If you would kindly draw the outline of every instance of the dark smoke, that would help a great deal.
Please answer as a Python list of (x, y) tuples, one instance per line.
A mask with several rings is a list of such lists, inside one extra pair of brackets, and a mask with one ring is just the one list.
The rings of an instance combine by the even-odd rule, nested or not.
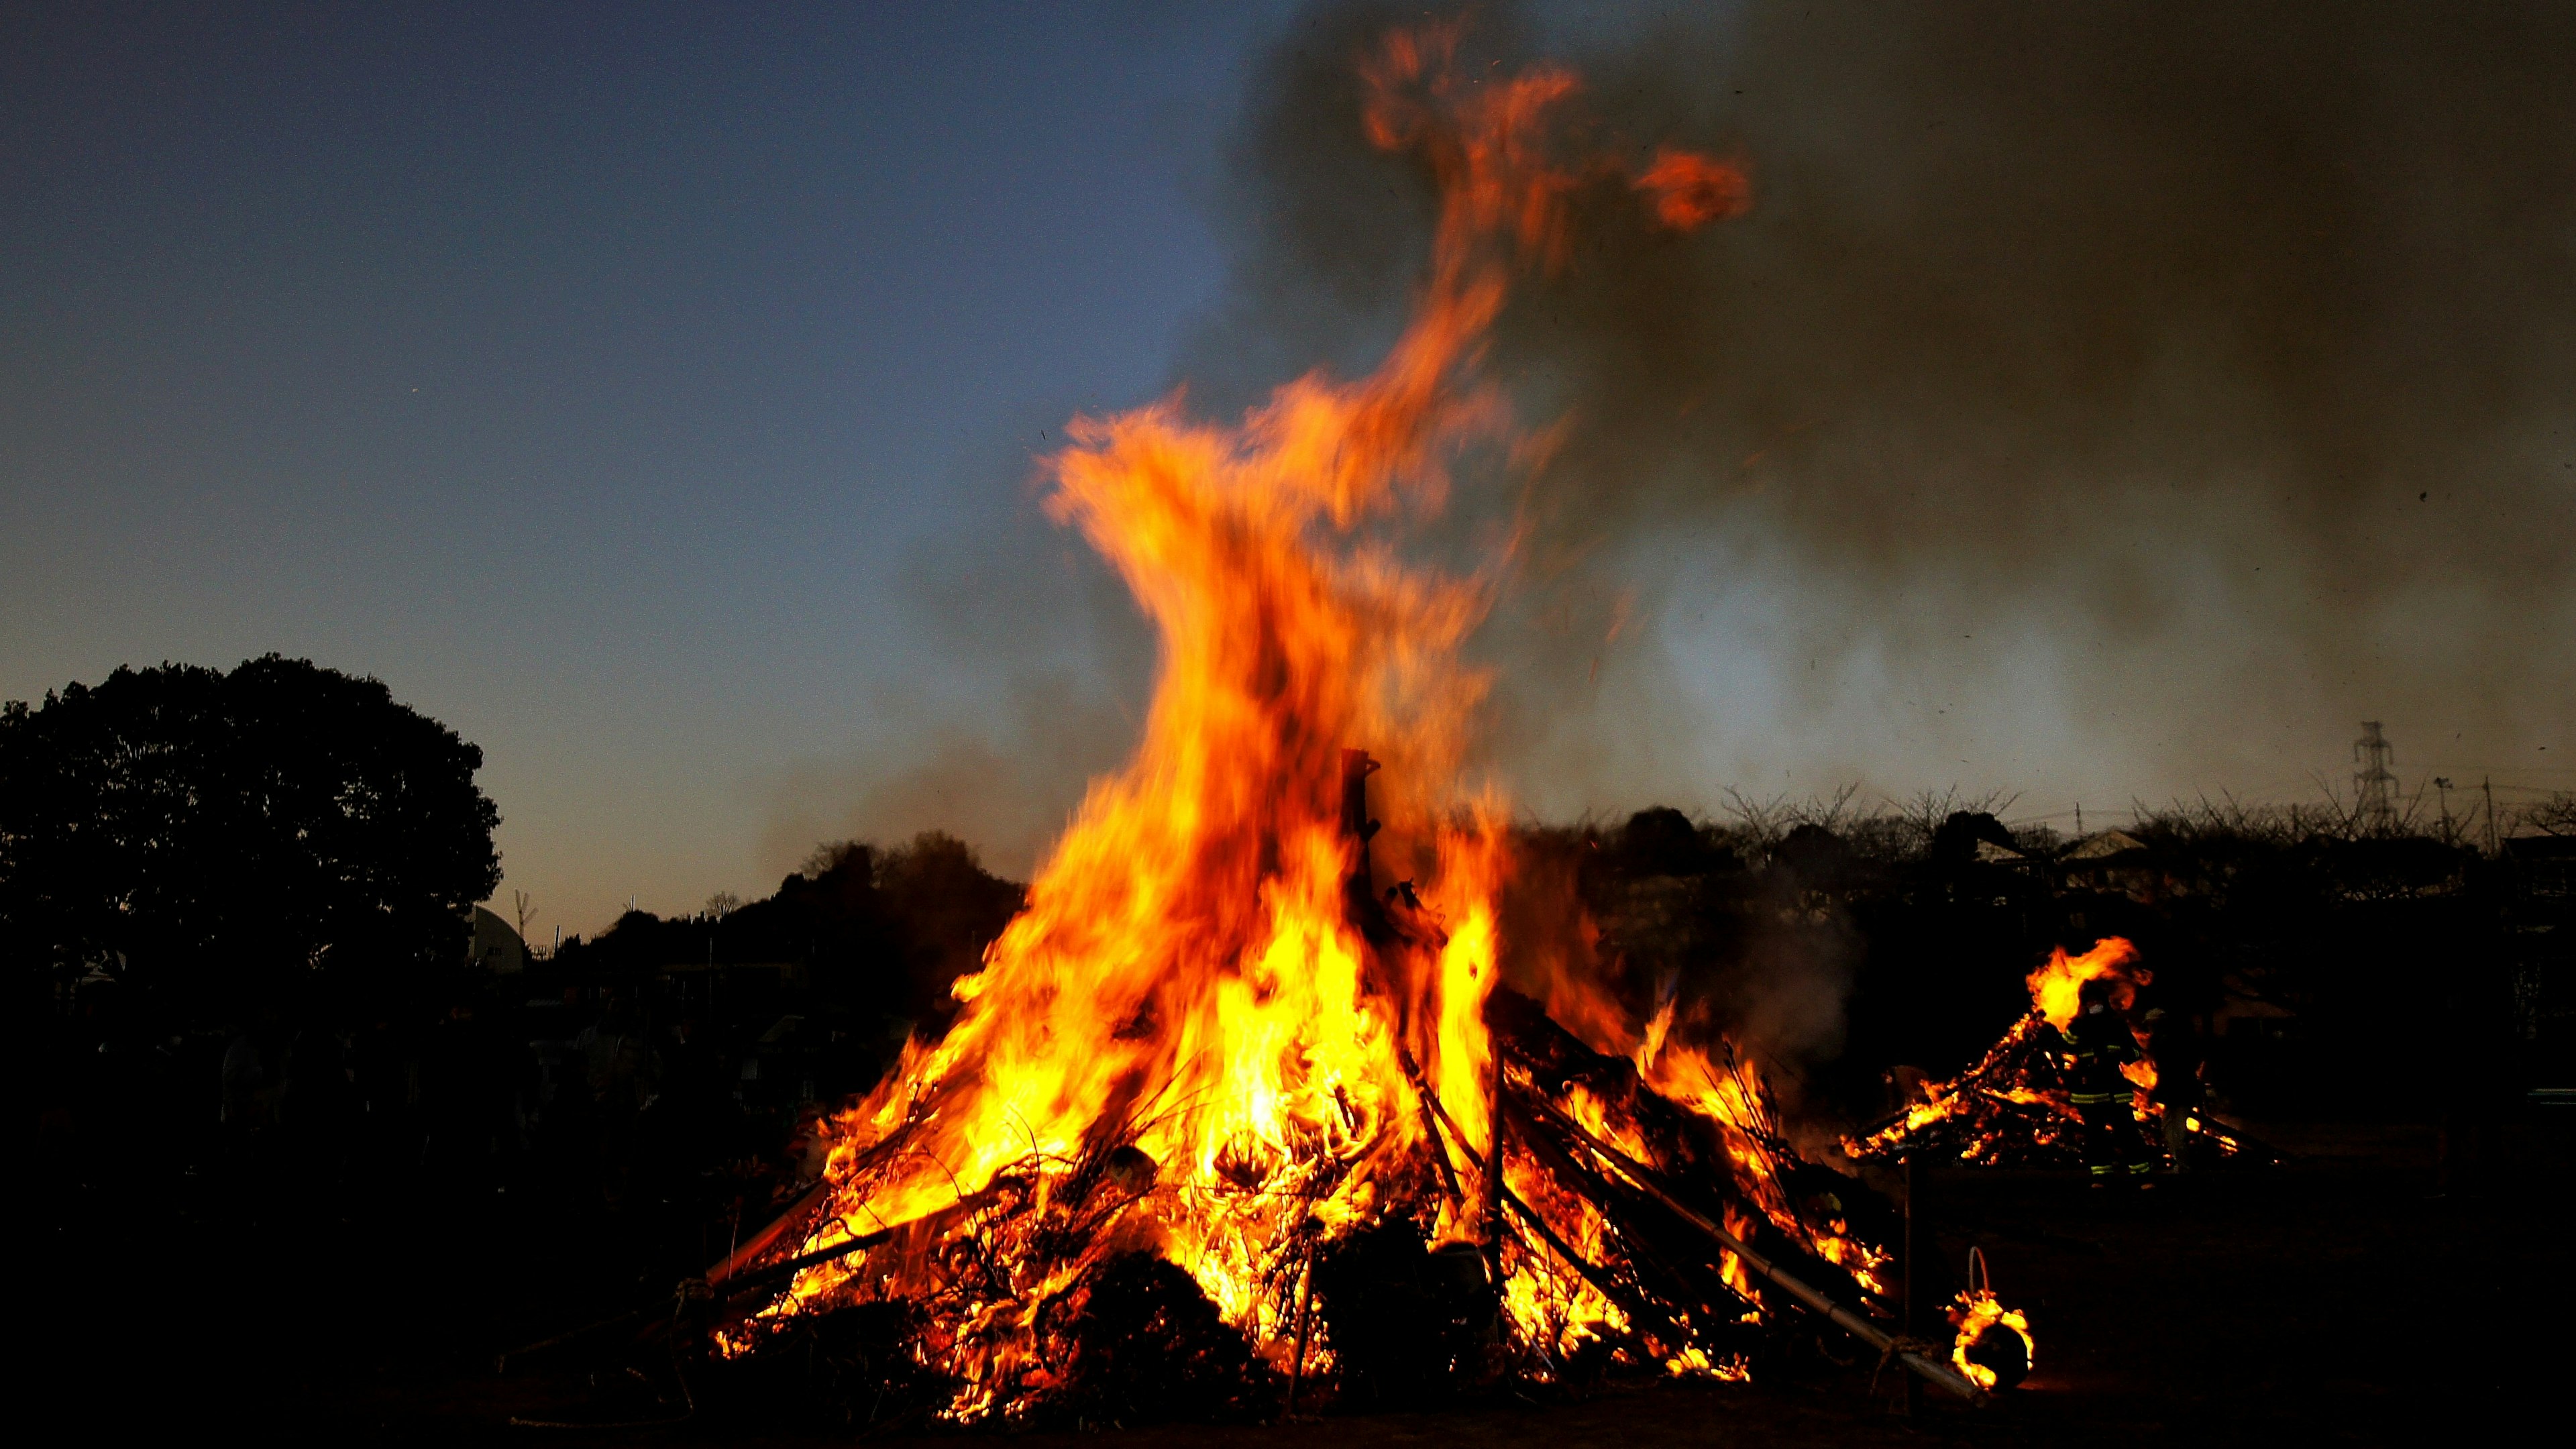
[[(1477, 66), (1563, 59), (1584, 76), (1589, 141), (1643, 155), (1668, 139), (1741, 160), (1755, 179), (1753, 214), (1686, 239), (1655, 229), (1615, 186), (1602, 189), (1570, 272), (1522, 294), (1491, 358), (1528, 421), (1568, 420), (1567, 443), (1532, 495), (1543, 525), (1491, 642), (1505, 665), (1503, 760), (1540, 808), (1712, 799), (1711, 762), (1825, 764), (1896, 790), (1939, 781), (1887, 777), (1928, 766), (2016, 787), (2015, 759), (2106, 759), (2091, 777), (2175, 789), (2255, 788), (2336, 763), (2354, 718), (2385, 714), (2436, 757), (2553, 765), (2576, 694), (2576, 7), (2456, 5), (1750, 5), (1709, 18), (1645, 15), (1558, 30), (1484, 7), (1471, 20)], [(1426, 183), (1360, 136), (1352, 59), (1409, 11), (1326, 6), (1284, 32), (1239, 142), (1229, 215), (1242, 229), (1238, 294), (1182, 366), (1203, 406), (1232, 407), (1318, 360), (1357, 371), (1389, 332), (1422, 268)], [(1771, 737), (1715, 740), (1686, 606), (1746, 634), (1745, 692), (1773, 697)]]
[(890, 844), (926, 831), (948, 831), (975, 845), (990, 868), (1012, 879), (1029, 879), (1095, 776), (1113, 771), (1135, 743), (1150, 687), (1153, 642), (1115, 578), (1036, 511), (1027, 479), (996, 480), (995, 492), (1017, 488), (1024, 506), (977, 515), (955, 535), (916, 549), (903, 579), (939, 666), (882, 688), (862, 705), (873, 726), (862, 749), (844, 758), (810, 760), (774, 779), (759, 850), (762, 869), (773, 876), (794, 866), (819, 841), (858, 839)]
[[(2437, 772), (2567, 789), (2576, 691), (2576, 6), (2183, 4), (1800, 6), (1600, 13), (1579, 26), (1483, 5), (1471, 17), (1470, 70), (1562, 61), (1585, 78), (1574, 141), (1642, 158), (1667, 141), (1740, 160), (1754, 178), (1752, 214), (1682, 238), (1652, 227), (1624, 187), (1590, 193), (1573, 265), (1521, 293), (1488, 360), (1530, 426), (1565, 419), (1564, 446), (1537, 481), (1458, 490), (1440, 544), (1467, 550), (1511, 509), (1538, 520), (1484, 643), (1499, 667), (1493, 758), (1525, 811), (1556, 820), (1659, 802), (1716, 812), (1726, 793), (2001, 791), (2060, 824), (2199, 790), (2304, 799), (2345, 770), (2356, 720), (2386, 719), (2409, 791)], [(1034, 520), (1000, 533), (981, 520), (926, 572), (921, 607), (985, 694), (880, 703), (900, 741), (781, 782), (769, 849), (782, 869), (819, 837), (960, 829), (1011, 873), (1032, 868), (1085, 784), (1132, 745), (1153, 644), (1117, 584), (1067, 536)], [(1372, 368), (1426, 268), (1428, 178), (1366, 145), (1355, 61), (1421, 9), (1328, 4), (1295, 18), (1261, 61), (1211, 203), (1239, 252), (1231, 294), (1173, 368), (1195, 412), (1226, 419), (1309, 367)]]

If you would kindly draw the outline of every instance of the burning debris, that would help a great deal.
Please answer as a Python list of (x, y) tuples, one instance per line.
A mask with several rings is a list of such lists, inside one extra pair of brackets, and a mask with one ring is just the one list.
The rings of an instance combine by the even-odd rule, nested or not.
[[(1619, 205), (1631, 223), (1684, 231), (1743, 209), (1745, 179), (1725, 164), (1667, 149), (1638, 177), (1599, 157), (1564, 158), (1546, 124), (1578, 87), (1559, 70), (1481, 82), (1452, 72), (1455, 31), (1396, 34), (1368, 64), (1367, 135), (1429, 168), (1443, 198), (1429, 276), (1412, 321), (1378, 372), (1348, 384), (1309, 374), (1232, 430), (1185, 421), (1176, 401), (1075, 426), (1048, 505), (1116, 565), (1162, 635), (1161, 671), (1143, 742), (1123, 772), (1097, 782), (982, 970), (957, 982), (960, 1014), (940, 1039), (915, 1041), (881, 1086), (834, 1122), (825, 1179), (790, 1222), (710, 1275), (719, 1352), (741, 1360), (829, 1340), (951, 1421), (1269, 1414), (1325, 1401), (1399, 1403), (1463, 1382), (1566, 1381), (1615, 1367), (1739, 1378), (1802, 1337), (1836, 1336), (1972, 1400), (1982, 1391), (1942, 1347), (1897, 1335), (1888, 1256), (1855, 1222), (1892, 1220), (1874, 1194), (1791, 1153), (1753, 1072), (1668, 1037), (1669, 1020), (1624, 1033), (1606, 1001), (1580, 1013), (1589, 1041), (1501, 986), (1500, 893), (1516, 869), (1502, 800), (1452, 791), (1484, 679), (1456, 658), (1494, 586), (1402, 565), (1387, 532), (1436, 508), (1459, 447), (1509, 438), (1498, 400), (1464, 380), (1516, 270), (1565, 264), (1576, 205)], [(1387, 821), (1373, 818), (1358, 739), (1388, 754)]]
[[(1970, 1399), (2019, 1380), (2030, 1362), (2028, 1321), (1984, 1290), (1961, 1296), (1947, 1347), (1898, 1334), (1894, 1263), (1851, 1223), (1893, 1224), (1897, 1209), (1862, 1184), (1799, 1158), (1782, 1139), (1758, 1074), (1680, 1047), (1647, 1059), (1599, 1051), (1577, 1039), (1530, 999), (1500, 987), (1486, 1003), (1496, 1062), (1488, 1120), (1501, 1123), (1505, 1170), (1498, 1176), (1409, 1058), (1400, 1062), (1427, 1150), (1382, 1176), (1383, 1206), (1334, 1230), (1325, 1225), (1338, 1174), (1316, 1161), (1199, 1190), (1159, 1183), (1158, 1163), (1128, 1140), (1068, 1164), (1028, 1158), (910, 1230), (849, 1235), (758, 1269), (769, 1248), (746, 1249), (713, 1277), (712, 1295), (738, 1301), (844, 1261), (860, 1267), (808, 1299), (771, 1302), (718, 1337), (735, 1354), (815, 1341), (873, 1342), (874, 1394), (934, 1391), (922, 1405), (949, 1419), (1121, 1421), (1262, 1416), (1323, 1403), (1404, 1406), (1477, 1382), (1567, 1383), (1625, 1369), (1743, 1379), (1817, 1334), (1856, 1339), (1867, 1351)], [(1252, 1310), (1238, 1319), (1155, 1243), (1178, 1213), (1288, 1220), (1278, 1240), (1251, 1244)], [(879, 1283), (912, 1287), (890, 1295), (864, 1275), (878, 1255), (892, 1259)], [(1287, 1180), (1286, 1212), (1258, 1200)], [(838, 1191), (827, 1183), (805, 1207), (818, 1214)], [(1000, 1383), (975, 1371), (1007, 1363)]]
[(1969, 1285), (1946, 1312), (1955, 1330), (1951, 1360), (1960, 1373), (1983, 1389), (2012, 1389), (2028, 1374), (2034, 1350), (2029, 1323), (2023, 1312), (2000, 1302), (1988, 1281), (1982, 1248), (1971, 1248)]
[[(2153, 980), (2127, 939), (2109, 936), (2078, 956), (2057, 948), (2028, 979), (2033, 1008), (1972, 1066), (1951, 1080), (1921, 1085), (1916, 1100), (1878, 1128), (1843, 1144), (1857, 1160), (1890, 1160), (1920, 1153), (1986, 1166), (2106, 1167), (2105, 1151), (2116, 1151), (2126, 1165), (2173, 1167), (2176, 1153), (2253, 1162), (2271, 1162), (2271, 1152), (2219, 1123), (2203, 1109), (2189, 1110), (2179, 1124), (2166, 1124), (2166, 1106), (2156, 1098), (2157, 1068), (2126, 1021), (2138, 990)], [(2086, 1090), (2084, 1058), (2094, 1048), (2077, 1020), (2090, 998), (2100, 1003), (2112, 1050), (2122, 1045), (2118, 1112), (2084, 1109), (2108, 1104), (2114, 1093)]]

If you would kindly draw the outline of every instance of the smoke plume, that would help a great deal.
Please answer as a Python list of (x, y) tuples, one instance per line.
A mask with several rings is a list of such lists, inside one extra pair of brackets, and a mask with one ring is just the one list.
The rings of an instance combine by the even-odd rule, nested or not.
[[(2552, 6), (1776, 5), (1554, 29), (1480, 8), (1469, 33), (1497, 74), (1552, 57), (1582, 74), (1593, 136), (1645, 158), (1670, 141), (1737, 159), (1752, 175), (1751, 214), (1679, 237), (1607, 187), (1562, 273), (1516, 298), (1488, 361), (1528, 425), (1557, 425), (1553, 458), (1530, 485), (1462, 493), (1449, 525), (1462, 540), (1507, 514), (1528, 527), (1516, 589), (1486, 641), (1504, 667), (1496, 759), (1539, 810), (1712, 801), (1722, 784), (1796, 789), (1833, 774), (1897, 790), (1954, 780), (2043, 790), (2304, 789), (2309, 770), (2337, 764), (2355, 718), (2386, 716), (2424, 767), (2547, 769), (2563, 757), (2576, 691), (2576, 10)], [(1238, 136), (1226, 215), (1239, 231), (1238, 287), (1180, 367), (1200, 407), (1230, 407), (1319, 361), (1348, 370), (1382, 343), (1423, 269), (1427, 184), (1362, 136), (1352, 60), (1397, 17), (1383, 8), (1332, 6), (1283, 33)]]
[[(1582, 76), (1583, 147), (1624, 147), (1634, 175), (1666, 144), (1731, 158), (1751, 174), (1750, 213), (1677, 235), (1614, 177), (1577, 202), (1576, 246), (1561, 271), (1523, 284), (1483, 363), (1554, 450), (1537, 474), (1459, 487), (1432, 543), (1475, 552), (1514, 527), (1515, 571), (1479, 644), (1497, 667), (1489, 757), (1523, 811), (1549, 819), (1826, 790), (2020, 792), (2023, 815), (2203, 791), (2300, 798), (2345, 769), (2356, 720), (2386, 719), (2406, 789), (2443, 770), (2536, 788), (2576, 786), (2576, 271), (2576, 10), (2565, 6), (2128, 4), (2023, 6), (1968, 1), (1914, 7), (1753, 4), (1689, 18), (1636, 11), (1567, 25), (1482, 5), (1469, 18), (1471, 67), (1502, 75), (1551, 59)], [(997, 533), (981, 519), (920, 582), (943, 646), (996, 689), (892, 710), (903, 742), (781, 781), (767, 853), (788, 864), (824, 836), (958, 829), (1012, 874), (1029, 870), (1094, 775), (1133, 745), (1153, 643), (1116, 579), (1050, 526)], [(1237, 253), (1231, 290), (1173, 366), (1193, 412), (1224, 419), (1315, 365), (1352, 377), (1375, 363), (1424, 277), (1434, 204), (1428, 176), (1367, 142), (1357, 60), (1420, 11), (1331, 3), (1285, 25), (1259, 64), (1210, 203)]]

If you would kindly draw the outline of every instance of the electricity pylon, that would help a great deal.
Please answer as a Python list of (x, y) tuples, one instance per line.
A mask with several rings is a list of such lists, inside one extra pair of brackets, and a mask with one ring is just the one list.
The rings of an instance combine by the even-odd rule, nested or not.
[(2384, 736), (2381, 722), (2362, 722), (2363, 736), (2353, 744), (2354, 759), (2361, 766), (2356, 772), (2356, 822), (2364, 833), (2383, 835), (2393, 833), (2396, 822), (2394, 798), (2397, 777), (2389, 767), (2393, 759), (2393, 747)]

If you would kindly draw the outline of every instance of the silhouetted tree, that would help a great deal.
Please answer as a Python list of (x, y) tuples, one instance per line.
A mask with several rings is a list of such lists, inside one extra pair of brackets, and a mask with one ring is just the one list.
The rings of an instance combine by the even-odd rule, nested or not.
[(184, 665), (118, 670), (95, 689), (74, 683), (34, 708), (13, 700), (0, 711), (0, 943), (23, 987), (100, 966), (185, 1008), (232, 1002), (325, 969), (374, 985), (460, 957), (468, 907), (497, 888), (496, 807), (473, 783), (482, 753), (441, 724), (395, 701), (385, 684), (270, 654), (226, 672)]
[(1731, 852), (1714, 844), (1690, 818), (1677, 810), (1659, 806), (1637, 811), (1615, 835), (1612, 852), (1617, 868), (1631, 876), (1694, 876), (1736, 865)]
[(876, 874), (877, 888), (905, 949), (907, 974), (918, 997), (937, 1003), (957, 977), (979, 968), (984, 952), (1025, 904), (1025, 887), (985, 871), (975, 850), (957, 837), (929, 830), (879, 857)]
[(1781, 841), (1772, 854), (1773, 874), (1784, 876), (1797, 887), (1809, 890), (1836, 890), (1848, 884), (1857, 866), (1851, 846), (1839, 835), (1825, 826), (1809, 823), (1797, 825)]
[(1991, 812), (1962, 810), (1948, 814), (1930, 834), (1927, 854), (1936, 865), (1954, 868), (1974, 860), (1979, 843), (1989, 843), (2008, 849), (2018, 848), (2010, 830)]
[(2576, 835), (2576, 792), (2559, 791), (2514, 813), (2517, 826), (2550, 835)]

